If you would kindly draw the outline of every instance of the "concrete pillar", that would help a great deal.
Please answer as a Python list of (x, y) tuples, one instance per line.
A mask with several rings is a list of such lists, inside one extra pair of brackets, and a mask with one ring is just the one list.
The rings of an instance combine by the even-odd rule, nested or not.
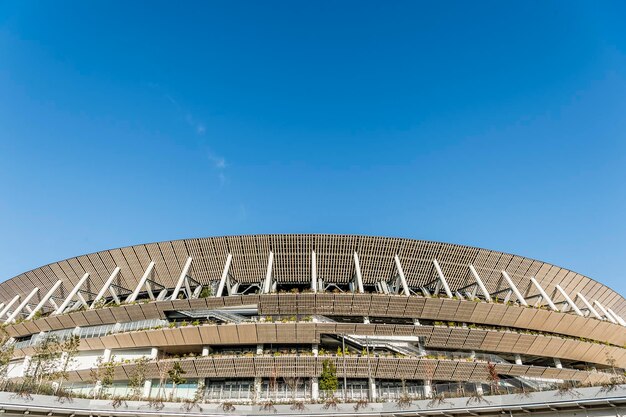
[(112, 350), (108, 348), (105, 348), (103, 354), (103, 359), (102, 359), (105, 363), (110, 361), (111, 359)]
[(256, 355), (263, 355), (264, 347), (264, 345), (262, 344), (257, 344)]
[(312, 353), (314, 357), (317, 357), (319, 353), (318, 344), (312, 344)]
[(482, 388), (482, 383), (478, 382), (475, 385), (476, 393), (481, 396), (484, 395), (483, 386)]
[(519, 354), (515, 354), (515, 364), (520, 365), (524, 364), (522, 362), (521, 356)]
[(152, 346), (151, 351), (149, 358), (152, 359), (156, 359), (158, 356), (158, 348)]
[(471, 352), (470, 350), (470, 359), (474, 361), (476, 358), (476, 353), (473, 349)]
[(262, 378), (260, 377), (255, 377), (254, 380), (254, 394), (255, 392), (254, 398), (255, 396), (254, 401), (259, 401), (261, 397), (263, 384), (262, 386)]
[(150, 379), (146, 379), (144, 383), (143, 392), (143, 398), (149, 398), (151, 393), (152, 384), (152, 380)]
[(561, 369), (563, 368), (562, 364), (559, 358), (554, 358), (554, 364), (556, 368)]
[(373, 378), (369, 378), (368, 384), (369, 392), (369, 398), (370, 402), (375, 402), (377, 397), (377, 393), (375, 379)]
[(424, 342), (423, 338), (420, 337), (418, 340), (418, 344), (417, 344), (420, 356), (426, 356), (426, 351)]
[(431, 381), (427, 380), (424, 380), (424, 395), (426, 398), (430, 398), (432, 395), (432, 388)]
[(365, 316), (364, 318), (363, 316), (363, 323), (366, 324), (370, 324), (370, 320), (369, 317)]
[(208, 356), (210, 352), (210, 347), (208, 346), (203, 346), (201, 356)]
[(311, 392), (312, 400), (315, 401), (319, 400), (319, 381), (317, 377), (312, 377), (311, 380)]
[(20, 376), (25, 376), (27, 373), (30, 366), (30, 364), (32, 357), (30, 356), (25, 356), (24, 359), (22, 372)]
[(418, 318), (414, 318), (413, 321), (415, 326), (420, 326), (421, 324)]

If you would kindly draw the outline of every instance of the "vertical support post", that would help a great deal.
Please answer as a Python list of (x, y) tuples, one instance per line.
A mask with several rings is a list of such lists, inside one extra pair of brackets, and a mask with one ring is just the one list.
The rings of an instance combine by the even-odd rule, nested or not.
[(524, 306), (528, 307), (528, 304), (524, 298), (523, 297), (521, 293), (515, 285), (510, 277), (506, 271), (502, 270), (502, 275), (509, 286), (517, 298), (520, 303)]
[(362, 276), (358, 255), (356, 251), (355, 251), (353, 256), (354, 258), (355, 271), (356, 279), (357, 289), (359, 293), (364, 293), (364, 289)]
[(266, 276), (263, 288), (263, 293), (267, 293), (266, 294), (271, 292), (272, 284), (272, 273), (273, 261), (274, 255), (272, 251), (270, 251), (269, 254)]
[(12, 323), (18, 315), (24, 308), (28, 303), (31, 298), (39, 291), (38, 287), (35, 287), (24, 299), (21, 304), (17, 307), (7, 319), (4, 323)]
[(485, 298), (488, 303), (491, 303), (492, 301), (491, 297), (487, 289), (482, 280), (475, 269), (473, 265), (469, 264), (469, 267), (470, 271), (474, 278), (479, 288), (483, 294)]
[(523, 363), (520, 355), (519, 354), (515, 354), (515, 364), (520, 365), (524, 364)]
[(85, 273), (74, 288), (72, 289), (66, 298), (56, 311), (55, 311), (51, 314), (54, 315), (62, 314), (72, 300), (75, 295), (79, 290), (80, 288), (87, 279), (89, 277), (89, 273)]
[(153, 270), (155, 263), (154, 261), (151, 261), (145, 271), (133, 293), (128, 297), (127, 302), (132, 302), (136, 301), (137, 298), (148, 278), (151, 274)]
[(397, 254), (395, 255), (394, 256), (394, 260), (396, 265), (397, 271), (399, 275), (401, 284), (403, 289), (404, 295), (409, 296), (410, 296), (410, 292), (408, 286), (405, 275), (402, 268), (401, 263)]
[(559, 311), (551, 299), (534, 277), (529, 278), (531, 281), (538, 290), (541, 295), (546, 301), (551, 309), (554, 311)]
[(221, 297), (226, 283), (230, 268), (232, 260), (232, 254), (229, 253), (226, 260), (223, 271), (218, 288), (216, 293), (216, 297)]
[(45, 304), (50, 298), (54, 292), (58, 289), (62, 282), (62, 280), (58, 280), (42, 298), (35, 308), (32, 310), (26, 319), (28, 320), (32, 319), (35, 315)]
[(447, 296), (450, 298), (453, 298), (450, 288), (447, 282), (440, 266), (437, 260), (438, 259), (433, 259), (433, 263), (435, 267), (437, 273), (445, 291)]
[(91, 305), (90, 308), (91, 309), (95, 308), (96, 304), (104, 295), (118, 275), (120, 271), (120, 267), (116, 267), (111, 274), (105, 283), (96, 296)]
[[(189, 270), (192, 262), (192, 257), (188, 257), (184, 266), (183, 267), (180, 275), (171, 297), (170, 299), (172, 300), (176, 300), (188, 273)], [(191, 295), (189, 292), (188, 296), (191, 297)]]
[(577, 315), (582, 316), (583, 316), (582, 312), (580, 310), (565, 291), (558, 284), (555, 286), (558, 291), (562, 294), (566, 301), (576, 313)]
[(318, 282), (317, 273), (317, 268), (316, 255), (315, 251), (312, 251), (311, 264), (311, 289), (315, 294), (317, 291), (317, 286)]
[[(319, 398), (319, 382), (318, 377), (312, 377), (311, 380), (311, 396), (313, 400), (318, 400)], [(319, 353), (318, 344), (312, 344), (312, 353), (314, 357), (318, 357)]]

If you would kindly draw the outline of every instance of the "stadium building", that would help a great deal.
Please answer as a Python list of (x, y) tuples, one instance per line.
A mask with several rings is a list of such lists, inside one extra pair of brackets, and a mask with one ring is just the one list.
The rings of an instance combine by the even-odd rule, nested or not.
[(47, 415), (76, 416), (228, 414), (345, 415), (523, 415), (529, 413), (571, 415), (619, 415), (626, 412), (626, 390), (621, 386), (626, 360), (626, 299), (605, 285), (570, 270), (521, 256), (467, 246), (409, 239), (339, 235), (254, 235), (177, 240), (112, 249), (67, 259), (31, 270), (0, 284), (0, 315), (5, 333), (0, 409), (8, 415)]

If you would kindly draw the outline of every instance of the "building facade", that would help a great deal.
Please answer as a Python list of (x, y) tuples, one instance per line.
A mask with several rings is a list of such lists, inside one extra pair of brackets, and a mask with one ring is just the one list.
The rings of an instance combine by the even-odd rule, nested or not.
[[(393, 238), (333, 235), (254, 235), (180, 240), (138, 245), (79, 256), (31, 270), (0, 284), (0, 315), (12, 353), (2, 377), (17, 384), (33, 376), (44, 341), (75, 338), (78, 343), (64, 374), (64, 389), (86, 397), (187, 398), (228, 407), (266, 405), (254, 413), (269, 411), (279, 404), (312, 404), (330, 401), (360, 404), (390, 404), (411, 406), (412, 402), (456, 397), (482, 398), (487, 396), (558, 390), (564, 385), (607, 387), (626, 366), (626, 300), (607, 286), (567, 269), (520, 256), (453, 244)], [(136, 378), (141, 377), (140, 394), (136, 388)], [(357, 405), (349, 413), (359, 414)], [(111, 370), (105, 379), (102, 369)]]

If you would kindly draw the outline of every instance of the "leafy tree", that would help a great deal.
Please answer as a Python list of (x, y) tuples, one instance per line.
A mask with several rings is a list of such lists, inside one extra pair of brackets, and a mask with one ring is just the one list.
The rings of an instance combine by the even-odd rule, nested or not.
[(58, 344), (58, 347), (62, 353), (59, 360), (59, 365), (55, 375), (58, 382), (58, 390), (62, 390), (63, 382), (68, 379), (68, 371), (75, 361), (75, 357), (78, 352), (78, 348), (80, 344), (80, 338), (76, 335), (72, 335)]
[(174, 361), (170, 369), (168, 370), (167, 375), (169, 379), (173, 384), (173, 388), (171, 397), (175, 399), (176, 390), (178, 385), (183, 384), (187, 381), (183, 376), (186, 372), (182, 367), (179, 361)]
[(131, 399), (140, 399), (143, 395), (143, 388), (146, 380), (147, 366), (149, 359), (145, 357), (141, 357), (135, 361), (135, 365), (129, 375), (128, 387), (130, 388), (131, 392)]
[(211, 287), (207, 286), (204, 286), (199, 295), (199, 298), (206, 298), (211, 296), (212, 295), (212, 291)]
[(319, 386), (321, 390), (331, 392), (335, 392), (338, 388), (338, 381), (336, 369), (335, 364), (329, 359), (327, 359), (322, 362), (322, 371), (319, 382)]
[(0, 327), (0, 379), (6, 379), (9, 369), (10, 362), (13, 356), (14, 350), (14, 344), (8, 342), (10, 337), (4, 327)]
[(102, 359), (104, 359), (101, 355), (97, 360), (95, 367), (91, 368), (90, 372), (91, 380), (96, 386), (94, 390), (94, 399), (100, 398), (107, 388), (113, 384), (115, 371), (115, 365), (112, 358), (106, 362)]

